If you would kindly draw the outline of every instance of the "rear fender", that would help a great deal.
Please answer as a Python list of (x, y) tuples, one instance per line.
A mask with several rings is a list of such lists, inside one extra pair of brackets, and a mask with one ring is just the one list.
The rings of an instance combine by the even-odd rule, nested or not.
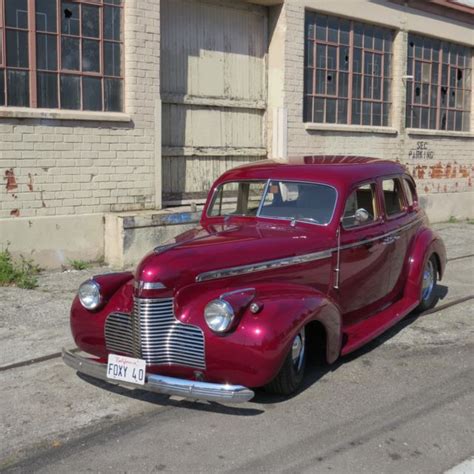
[(408, 261), (408, 270), (407, 281), (405, 289), (405, 296), (420, 302), (421, 295), (423, 270), (428, 260), (432, 254), (435, 254), (438, 264), (439, 279), (441, 280), (444, 274), (446, 265), (446, 251), (444, 243), (439, 235), (433, 229), (425, 228), (419, 231), (415, 238), (410, 250)]

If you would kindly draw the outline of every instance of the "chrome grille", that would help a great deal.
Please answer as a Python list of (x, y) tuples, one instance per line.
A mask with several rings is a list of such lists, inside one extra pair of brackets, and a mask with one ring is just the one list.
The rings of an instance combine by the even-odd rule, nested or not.
[(143, 299), (135, 298), (132, 315), (126, 315), (122, 313), (111, 313), (107, 319), (105, 327), (105, 334), (107, 349), (111, 352), (115, 352), (143, 359), (149, 364), (164, 365), (182, 365), (201, 369), (205, 369), (204, 342), (204, 336), (202, 331), (199, 327), (183, 324), (174, 317), (173, 299)]

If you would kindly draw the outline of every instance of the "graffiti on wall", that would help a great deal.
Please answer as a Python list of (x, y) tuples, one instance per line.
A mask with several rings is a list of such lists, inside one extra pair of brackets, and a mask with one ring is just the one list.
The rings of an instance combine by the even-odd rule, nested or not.
[(408, 159), (421, 160), (433, 160), (435, 155), (434, 151), (429, 148), (429, 143), (426, 141), (416, 141), (416, 147), (409, 150), (408, 155)]

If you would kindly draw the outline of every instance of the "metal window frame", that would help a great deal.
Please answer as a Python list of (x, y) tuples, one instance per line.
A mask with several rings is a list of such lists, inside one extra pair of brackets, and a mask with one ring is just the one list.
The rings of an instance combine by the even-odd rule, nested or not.
[[(467, 46), (410, 32), (407, 47), (411, 48), (410, 43), (414, 42), (412, 58), (407, 53), (407, 72), (411, 62), (413, 74), (413, 79), (408, 79), (407, 83), (411, 85), (411, 94), (407, 91), (406, 123), (409, 128), (454, 131), (469, 131), (471, 107), (470, 100), (467, 104), (464, 98), (466, 93), (471, 95), (471, 84), (467, 83), (468, 87), (451, 87), (450, 83), (453, 70), (461, 68), (456, 60), (456, 64), (451, 64), (451, 55), (454, 49), (460, 47), (465, 48), (463, 72), (470, 71), (472, 76), (472, 60)], [(418, 63), (425, 64), (430, 64), (430, 79), (428, 83), (415, 81), (416, 67)], [(429, 89), (427, 104), (415, 102), (415, 91), (417, 84), (428, 85)], [(425, 59), (425, 47), (424, 40), (431, 39), (438, 41), (438, 61), (433, 60), (433, 53), (436, 49), (432, 43), (430, 49), (430, 59)], [(463, 93), (463, 104), (461, 108), (449, 106), (449, 98), (452, 91)], [(415, 125), (414, 121), (414, 108), (428, 109), (428, 127), (423, 127), (421, 113)], [(454, 116), (453, 127), (449, 129), (449, 113), (461, 113), (461, 127), (456, 129), (456, 115)], [(447, 88), (446, 105), (442, 107), (441, 100), (441, 93), (443, 88)], [(417, 58), (415, 52), (417, 41), (421, 43), (422, 53), (421, 58)], [(446, 63), (448, 71), (446, 86), (443, 82), (442, 77), (443, 67)], [(432, 72), (434, 67), (438, 67), (438, 80), (436, 85), (432, 79)], [(430, 127), (432, 109), (435, 109), (435, 128)], [(436, 105), (431, 105), (433, 90), (437, 91)], [(443, 110), (446, 114), (446, 125), (442, 128), (442, 116)], [(447, 62), (444, 62), (446, 48), (448, 53)]]
[[(304, 97), (305, 104), (311, 102), (310, 121), (306, 115), (303, 119), (307, 122), (330, 124), (364, 125), (373, 126), (390, 126), (390, 115), (388, 119), (388, 123), (384, 124), (384, 112), (391, 109), (392, 97), (388, 97), (388, 101), (384, 100), (384, 89), (386, 80), (392, 81), (392, 74), (385, 75), (385, 65), (386, 57), (390, 58), (390, 64), (392, 63), (393, 51), (393, 40), (394, 30), (369, 23), (308, 10), (305, 14), (305, 33), (304, 37), (305, 45), (304, 65), (305, 71), (312, 70), (312, 79), (311, 84), (305, 84)], [(348, 22), (349, 26), (349, 44), (342, 44), (339, 33), (337, 42), (329, 41), (326, 34), (326, 40), (318, 39), (316, 33), (317, 25), (315, 21), (318, 15)], [(383, 50), (365, 47), (365, 29), (363, 33), (362, 47), (356, 46), (354, 40), (354, 31), (356, 23), (368, 27), (374, 26), (385, 33), (390, 33), (392, 39), (390, 50), (385, 49), (385, 37)], [(336, 68), (328, 68), (327, 60), (324, 69), (317, 66), (317, 45), (329, 46), (337, 48)], [(316, 122), (314, 112), (314, 102), (317, 98), (326, 101), (330, 99), (336, 100), (336, 117), (334, 122), (327, 122), (327, 105), (325, 101), (323, 120)], [(336, 78), (336, 94), (327, 94), (327, 83), (324, 93), (317, 93), (317, 71), (325, 71), (326, 74), (332, 72)], [(365, 57), (366, 53), (381, 55), (381, 69), (380, 74), (374, 74), (373, 69), (369, 75), (365, 71)], [(371, 89), (371, 97), (364, 98), (364, 82), (367, 77), (380, 79), (380, 99), (374, 98), (373, 87)], [(347, 97), (339, 96), (339, 77), (340, 73), (347, 74), (348, 84)], [(349, 62), (347, 70), (341, 70), (340, 65), (340, 50), (343, 46), (348, 48)], [(361, 73), (354, 72), (354, 52), (356, 48), (361, 50)], [(347, 101), (346, 121), (339, 122), (339, 101)], [(353, 111), (353, 101), (357, 101), (361, 104), (360, 122), (354, 122)], [(358, 98), (354, 98), (353, 81), (355, 76), (361, 76), (360, 93)], [(370, 119), (368, 124), (364, 124), (363, 113), (363, 102), (370, 103)], [(374, 124), (374, 104), (380, 104), (380, 124)], [(308, 66), (308, 42), (312, 43), (313, 50), (312, 67)], [(313, 25), (314, 35), (311, 39), (308, 34), (308, 25)]]
[[(7, 27), (5, 23), (6, 11), (6, 0), (0, 0), (0, 34), (2, 40), (0, 44), (0, 74), (4, 74), (4, 87), (5, 105), (8, 106), (7, 70), (27, 71), (29, 75), (29, 108), (38, 108), (38, 73), (49, 74), (55, 74), (57, 83), (57, 109), (62, 109), (61, 98), (61, 76), (71, 75), (80, 78), (80, 111), (84, 111), (83, 77), (90, 77), (101, 79), (101, 93), (102, 101), (100, 111), (106, 111), (105, 104), (105, 79), (112, 79), (119, 80), (124, 83), (124, 0), (118, 4), (114, 3), (110, 0), (66, 0), (79, 6), (79, 35), (73, 35), (63, 34), (61, 30), (61, 13), (63, 0), (56, 0), (56, 32), (38, 31), (36, 27), (36, 0), (27, 0), (28, 14), (28, 28)], [(6, 62), (7, 48), (6, 36), (7, 30), (28, 32), (28, 68), (7, 66)], [(42, 69), (37, 67), (37, 50), (36, 46), (38, 35), (56, 38), (56, 46), (57, 56), (56, 69)], [(63, 37), (69, 37), (79, 40), (79, 70), (68, 70), (62, 68), (62, 53), (61, 46)], [(105, 7), (121, 8), (121, 40), (104, 38), (104, 15)], [(82, 5), (89, 5), (99, 8), (99, 37), (86, 36), (82, 34)], [(91, 40), (99, 42), (99, 72), (89, 71), (83, 71), (82, 45), (84, 40)], [(119, 44), (121, 49), (121, 66), (120, 75), (114, 76), (105, 74), (105, 59), (104, 48), (106, 43)]]

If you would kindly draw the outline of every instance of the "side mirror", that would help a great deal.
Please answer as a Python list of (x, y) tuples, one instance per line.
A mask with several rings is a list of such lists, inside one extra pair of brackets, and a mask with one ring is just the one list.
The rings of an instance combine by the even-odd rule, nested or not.
[(359, 223), (363, 223), (368, 221), (370, 216), (369, 215), (368, 211), (363, 208), (361, 208), (357, 210), (355, 214), (355, 220)]

